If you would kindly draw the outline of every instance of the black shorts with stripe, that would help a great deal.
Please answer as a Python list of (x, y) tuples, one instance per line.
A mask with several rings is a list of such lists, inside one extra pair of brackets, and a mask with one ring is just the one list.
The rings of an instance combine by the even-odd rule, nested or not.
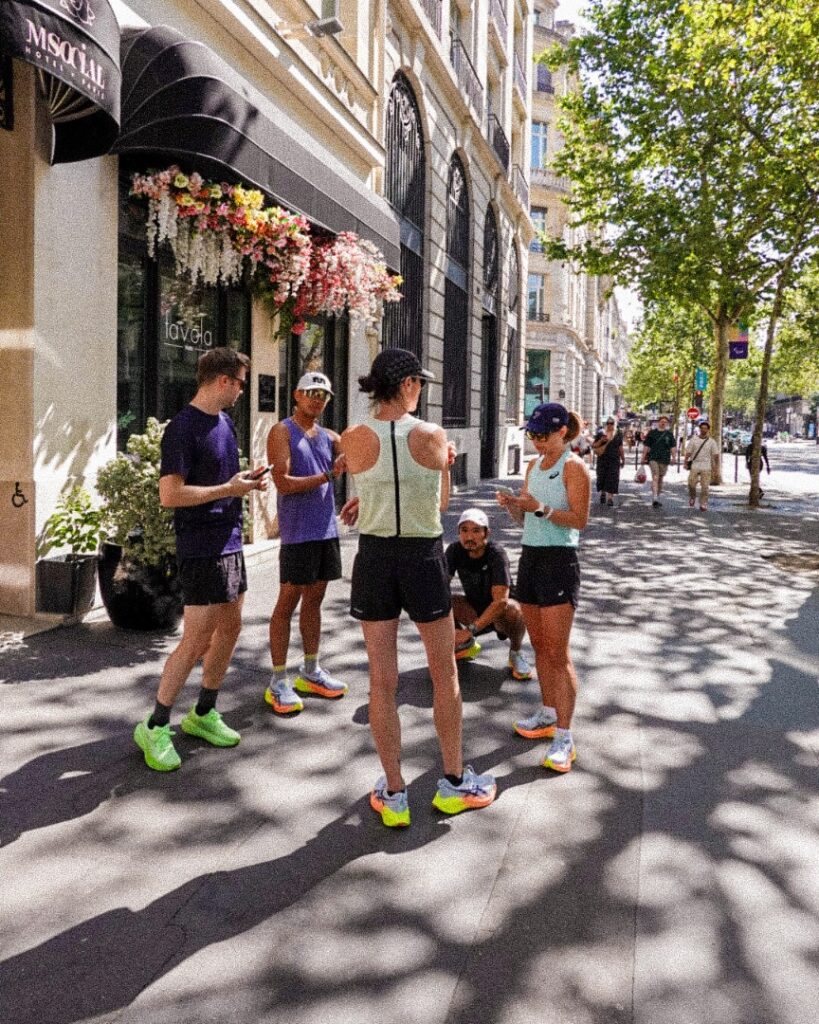
[(577, 549), (573, 547), (557, 546), (540, 547), (523, 545), (519, 562), (516, 596), (519, 603), (547, 607), (568, 603), (577, 608), (580, 589), (580, 569)]

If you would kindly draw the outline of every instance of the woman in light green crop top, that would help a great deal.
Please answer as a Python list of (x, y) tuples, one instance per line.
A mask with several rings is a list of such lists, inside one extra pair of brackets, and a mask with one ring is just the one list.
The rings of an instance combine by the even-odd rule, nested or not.
[(359, 379), (360, 388), (373, 400), (374, 414), (367, 422), (345, 429), (340, 444), (359, 496), (342, 509), (342, 518), (349, 523), (357, 517), (360, 534), (351, 587), (351, 615), (361, 621), (369, 664), (370, 683), (369, 722), (384, 773), (374, 785), (369, 802), (388, 827), (410, 825), (410, 814), (405, 783), (401, 769), (401, 733), (396, 701), (398, 678), (398, 618), (404, 609), (417, 626), (425, 648), (433, 689), (434, 720), (442, 757), (444, 774), (432, 803), (446, 814), (489, 805), (497, 791), (493, 777), (463, 767), (461, 740), (461, 700), (454, 653), (455, 633), (451, 605), (449, 576), (443, 552), (441, 514), (447, 507), (449, 495), (449, 464), (453, 454), (443, 429), (414, 417), (423, 385), (433, 376), (423, 368), (414, 353), (401, 349), (385, 349), (376, 357), (369, 374)]
[(580, 570), (577, 550), (580, 533), (588, 523), (591, 488), (588, 468), (583, 461), (571, 453), (569, 445), (582, 428), (579, 416), (557, 403), (544, 403), (533, 410), (525, 429), (538, 455), (528, 466), (524, 486), (519, 496), (498, 492), (498, 500), (524, 528), (516, 594), (535, 654), (542, 704), (529, 716), (514, 723), (515, 732), (529, 739), (548, 739), (552, 741), (541, 762), (543, 766), (559, 772), (569, 772), (577, 754), (570, 729), (577, 695), (577, 678), (568, 646), (580, 587)]

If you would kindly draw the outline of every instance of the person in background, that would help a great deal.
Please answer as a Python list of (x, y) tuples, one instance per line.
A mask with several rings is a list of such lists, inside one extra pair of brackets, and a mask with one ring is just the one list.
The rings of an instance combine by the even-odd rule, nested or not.
[(669, 428), (670, 422), (668, 416), (662, 414), (658, 420), (657, 427), (649, 431), (644, 442), (643, 464), (649, 466), (651, 474), (651, 483), (653, 500), (652, 504), (654, 508), (662, 506), (659, 498), (662, 491), (663, 482), (669, 466), (676, 456), (676, 439)]
[[(278, 598), (270, 619), (269, 638), (274, 679), (264, 692), (265, 700), (279, 716), (301, 712), (304, 704), (296, 691), (330, 699), (342, 698), (348, 687), (328, 674), (318, 663), (321, 632), (321, 607), (329, 581), (341, 578), (342, 568), (333, 483), (344, 470), (338, 435), (317, 422), (333, 395), (330, 379), (320, 372), (306, 372), (299, 381), (293, 394), (295, 405), (293, 414), (272, 427), (268, 435), (267, 454), (277, 492), (277, 511), (281, 543), (279, 552), (280, 582)], [(303, 662), (292, 685), (288, 679), (287, 662), (292, 617), (300, 602), (299, 625), (303, 648)]]
[(609, 417), (604, 428), (596, 434), (592, 447), (593, 451), (597, 458), (596, 485), (600, 495), (600, 504), (614, 506), (614, 497), (619, 491), (620, 470), (625, 464), (622, 433), (617, 429), (615, 418)]
[(710, 436), (710, 424), (705, 419), (699, 423), (699, 437), (690, 439), (686, 454), (686, 466), (689, 471), (688, 481), (689, 507), (695, 507), (698, 484), (700, 488), (700, 511), (707, 511), (709, 491), (712, 474), (716, 472), (719, 466), (720, 454), (716, 441)]
[(465, 594), (452, 594), (452, 603), (456, 626), (456, 659), (474, 659), (481, 650), (477, 637), (494, 630), (499, 639), (510, 641), (508, 666), (514, 678), (522, 682), (531, 678), (531, 670), (521, 650), (525, 628), (520, 606), (511, 596), (511, 575), (508, 555), (502, 547), (489, 539), (490, 532), (488, 516), (480, 508), (467, 508), (458, 519), (458, 540), (446, 548), (445, 554), (450, 580), (457, 574)]
[[(441, 513), (448, 506), (450, 449), (444, 430), (413, 416), (430, 373), (410, 350), (387, 348), (377, 355), (368, 374), (358, 379), (361, 391), (371, 396), (374, 413), (365, 423), (349, 426), (342, 434), (341, 447), (358, 492), (356, 508), (360, 543), (352, 571), (351, 614), (361, 622), (368, 657), (370, 680), (369, 722), (384, 773), (371, 791), (370, 804), (388, 828), (410, 825), (408, 794), (401, 766), (401, 728), (396, 703), (398, 679), (398, 620), (404, 609), (418, 629), (426, 654), (433, 689), (433, 717), (445, 771), (432, 802), (439, 811), (450, 815), (490, 805), (496, 797), (496, 781), (491, 775), (480, 775), (462, 761), (462, 704), (455, 657), (455, 630), (446, 560), (443, 553)], [(351, 521), (346, 505), (344, 522)]]
[(529, 463), (523, 489), (518, 497), (497, 491), (497, 501), (524, 527), (516, 593), (534, 652), (543, 705), (531, 715), (514, 723), (515, 732), (528, 739), (552, 739), (541, 765), (561, 773), (569, 772), (577, 755), (571, 729), (579, 684), (568, 647), (580, 588), (578, 549), (580, 534), (588, 523), (591, 487), (588, 467), (570, 451), (570, 443), (580, 429), (579, 415), (554, 402), (536, 406), (525, 427), (539, 456)]
[(266, 490), (267, 479), (239, 469), (239, 454), (234, 424), (224, 410), (233, 406), (245, 389), (250, 358), (229, 348), (214, 348), (200, 356), (197, 366), (197, 391), (189, 404), (170, 420), (162, 436), (159, 494), (162, 507), (173, 508), (178, 567), (184, 606), (182, 638), (167, 660), (159, 684), (154, 711), (135, 727), (134, 738), (148, 767), (160, 772), (176, 770), (182, 763), (171, 738), (170, 716), (174, 703), (197, 662), (203, 658), (202, 683), (197, 702), (180, 723), (181, 730), (220, 748), (238, 745), (241, 735), (225, 723), (214, 705), (241, 629), (242, 607), (247, 584), (242, 544), (242, 498), (253, 490)]

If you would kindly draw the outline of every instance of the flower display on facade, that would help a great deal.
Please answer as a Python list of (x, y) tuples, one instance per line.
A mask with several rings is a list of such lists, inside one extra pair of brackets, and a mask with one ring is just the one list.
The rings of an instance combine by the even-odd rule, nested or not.
[(346, 311), (353, 319), (374, 324), (381, 316), (384, 302), (399, 301), (401, 277), (389, 274), (382, 255), (373, 244), (347, 231), (334, 238), (312, 238), (307, 219), (276, 206), (266, 206), (263, 192), (241, 186), (207, 181), (196, 173), (188, 175), (175, 166), (154, 174), (133, 175), (131, 193), (148, 199), (147, 238), (149, 256), (155, 257), (158, 245), (168, 241), (175, 256), (177, 273), (208, 285), (235, 284), (248, 275), (251, 285), (282, 314), (283, 327), (299, 332), (303, 318), (321, 313), (340, 315)]

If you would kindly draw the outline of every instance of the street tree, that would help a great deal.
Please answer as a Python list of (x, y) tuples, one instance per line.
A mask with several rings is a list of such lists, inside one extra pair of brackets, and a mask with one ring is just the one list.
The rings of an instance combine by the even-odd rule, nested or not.
[(637, 330), (629, 354), (629, 366), (623, 391), (630, 405), (638, 407), (663, 404), (672, 405), (672, 421), (676, 428), (683, 403), (690, 401), (694, 390), (696, 368), (711, 369), (710, 323), (704, 312), (697, 307), (686, 307), (677, 302), (665, 300), (649, 304), (645, 309), (642, 321)]
[(585, 12), (591, 29), (565, 46), (553, 48), (543, 57), (552, 69), (565, 66), (580, 86), (562, 99), (564, 145), (553, 161), (554, 170), (571, 180), (569, 225), (561, 238), (543, 239), (547, 255), (636, 287), (645, 303), (673, 299), (703, 309), (713, 328), (713, 369), (709, 410), (715, 438), (720, 444), (730, 326), (769, 300), (774, 334), (782, 305), (802, 264), (817, 243), (819, 212), (817, 82), (819, 78), (819, 5), (816, 0), (640, 0), (590, 0)]

